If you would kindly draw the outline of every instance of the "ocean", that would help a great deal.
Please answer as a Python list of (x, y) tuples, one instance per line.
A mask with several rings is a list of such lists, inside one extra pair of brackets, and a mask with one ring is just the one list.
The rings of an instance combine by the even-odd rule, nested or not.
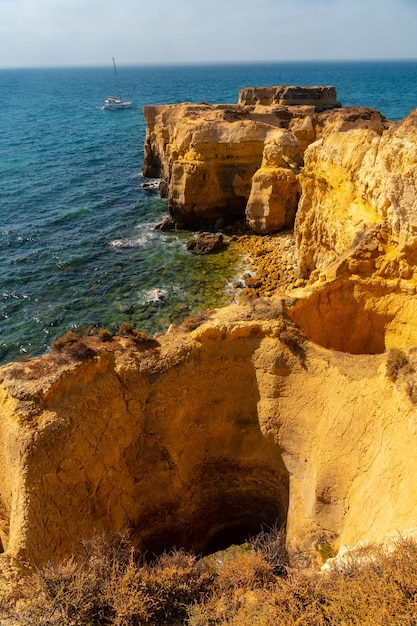
[[(108, 111), (101, 109), (106, 96), (116, 91), (112, 64), (104, 68), (23, 69), (0, 70), (0, 269), (0, 365), (24, 355), (33, 356), (47, 352), (52, 341), (65, 332), (91, 326), (105, 327), (114, 332), (124, 321), (152, 334), (164, 332), (171, 323), (179, 323), (193, 313), (231, 301), (233, 294), (230, 285), (239, 269), (239, 262), (228, 252), (198, 258), (185, 250), (190, 233), (157, 231), (154, 227), (167, 216), (166, 203), (158, 197), (157, 185), (146, 187), (141, 173), (145, 128), (142, 105), (187, 102), (235, 103), (242, 87), (288, 84), (311, 85), (334, 85), (342, 105), (361, 105), (374, 107), (391, 120), (403, 119), (417, 104), (417, 61), (391, 62), (310, 62), (184, 66), (117, 66), (122, 95), (133, 102), (132, 110)], [(155, 299), (155, 290), (163, 290), (163, 300)]]

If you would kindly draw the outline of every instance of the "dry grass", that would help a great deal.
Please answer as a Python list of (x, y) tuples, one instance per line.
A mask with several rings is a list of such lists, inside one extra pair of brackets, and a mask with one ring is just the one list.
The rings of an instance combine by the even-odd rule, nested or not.
[(151, 624), (160, 625), (182, 624), (186, 620), (188, 607), (208, 593), (212, 577), (195, 556), (177, 550), (162, 555), (149, 564), (136, 552), (126, 537), (118, 537), (110, 544), (100, 537), (83, 545), (85, 554), (82, 559), (71, 558), (59, 565), (51, 564), (27, 578), (24, 585), (20, 585), (19, 599), (16, 603), (16, 588), (10, 599), (4, 594), (0, 600), (0, 625), (6, 619), (10, 619), (10, 624), (22, 626), (95, 626), (108, 625), (127, 626)]
[[(104, 328), (94, 328), (90, 327), (76, 332), (69, 331), (51, 343), (52, 356), (59, 356), (64, 359), (79, 361), (85, 361), (90, 359), (94, 359), (102, 343), (110, 344), (116, 340), (110, 331)], [(159, 343), (155, 338), (146, 333), (135, 328), (129, 323), (124, 323), (119, 328), (117, 334), (120, 337), (128, 338), (131, 344), (141, 350), (146, 350), (158, 347)]]
[(416, 358), (416, 354), (415, 347), (406, 353), (399, 349), (394, 348), (387, 351), (386, 370), (386, 375), (389, 380), (395, 384), (399, 383), (403, 385), (407, 394), (413, 403), (417, 405), (417, 386), (416, 371), (417, 367)]
[(400, 374), (401, 370), (409, 366), (409, 360), (407, 356), (403, 351), (399, 349), (394, 348), (389, 350), (387, 354), (386, 367), (386, 375), (392, 382), (396, 382)]
[(53, 352), (68, 356), (74, 360), (81, 361), (92, 359), (96, 356), (96, 352), (87, 345), (82, 339), (82, 334), (71, 331), (69, 331), (54, 341), (53, 340), (51, 347)]
[(142, 348), (147, 349), (158, 347), (161, 344), (153, 337), (145, 332), (134, 328), (132, 324), (126, 322), (121, 325), (118, 330), (117, 334), (122, 337), (129, 338), (135, 346)]
[(330, 569), (327, 573), (320, 573), (309, 570), (287, 569), (286, 576), (275, 576), (274, 580), (257, 586), (251, 579), (248, 585), (238, 576), (231, 576), (229, 586), (225, 589), (220, 576), (214, 581), (212, 596), (206, 601), (190, 608), (189, 626), (268, 626), (276, 624), (282, 626), (323, 626), (327, 625), (354, 626), (413, 626), (417, 625), (417, 542), (402, 540), (391, 554), (377, 549), (365, 559), (353, 558), (342, 567)]
[(329, 625), (352, 626), (417, 626), (417, 542), (402, 539), (391, 552), (376, 548), (348, 559), (324, 573), (290, 567), (280, 532), (274, 529), (250, 540), (250, 545), (231, 552), (227, 558), (219, 559), (215, 569), (208, 565), (214, 563), (180, 551), (162, 555), (152, 562), (145, 562), (126, 538), (122, 537), (109, 544), (100, 539), (84, 544), (85, 555), (82, 561), (71, 559), (59, 566), (51, 565), (35, 573), (20, 584), (19, 595), (0, 594), (0, 623), (23, 626), (87, 626), (110, 625), (123, 626), (162, 625), (215, 626), (320, 626)]

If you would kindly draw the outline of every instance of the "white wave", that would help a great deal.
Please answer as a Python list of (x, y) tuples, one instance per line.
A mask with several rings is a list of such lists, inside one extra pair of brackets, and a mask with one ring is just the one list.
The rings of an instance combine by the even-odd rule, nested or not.
[(119, 248), (124, 246), (124, 241), (121, 239), (117, 239), (112, 241), (108, 244), (110, 248)]
[(151, 302), (156, 304), (163, 302), (166, 298), (169, 292), (165, 289), (158, 288), (154, 288), (150, 290), (146, 293), (147, 302)]
[(146, 227), (143, 230), (143, 231), (132, 237), (116, 239), (113, 240), (108, 244), (110, 248), (125, 248), (146, 247), (150, 245), (155, 238), (155, 233), (150, 228)]
[(145, 189), (158, 190), (160, 185), (160, 179), (158, 178), (150, 178), (148, 179), (147, 179), (139, 185), (140, 190), (141, 189)]

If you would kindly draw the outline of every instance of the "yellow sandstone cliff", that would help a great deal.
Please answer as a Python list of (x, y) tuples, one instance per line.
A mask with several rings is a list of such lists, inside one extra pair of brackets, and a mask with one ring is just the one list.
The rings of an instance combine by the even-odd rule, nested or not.
[(143, 169), (145, 176), (160, 177), (162, 194), (167, 198), (170, 214), (179, 228), (221, 227), (231, 221), (241, 218), (245, 219), (253, 232), (264, 234), (293, 226), (301, 189), (298, 178), (305, 151), (310, 144), (332, 132), (344, 132), (355, 128), (368, 129), (380, 134), (391, 125), (376, 111), (362, 107), (340, 108), (334, 88), (309, 87), (243, 89), (240, 94), (238, 105), (216, 105), (183, 103), (179, 105), (146, 106), (144, 112), (147, 128)]
[[(175, 545), (206, 552), (243, 539), (263, 525), (286, 524), (288, 543), (313, 552), (329, 545), (333, 553), (363, 541), (380, 541), (396, 533), (411, 534), (417, 530), (417, 422), (416, 187), (416, 112), (399, 124), (390, 124), (373, 110), (336, 108), (319, 112), (311, 105), (271, 111), (270, 105), (255, 104), (237, 124), (243, 105), (184, 105), (148, 108), (147, 174), (162, 173), (175, 216), (184, 219), (226, 219), (250, 200), (259, 229), (268, 228), (267, 206), (278, 206), (273, 215), (294, 213), (300, 287), (277, 285), (277, 293), (214, 311), (192, 331), (175, 327), (152, 343), (122, 336), (103, 342), (98, 335), (81, 339), (77, 351), (70, 345), (39, 358), (11, 364), (0, 368), (0, 532), (4, 558), (25, 557), (38, 564), (76, 552), (79, 541), (101, 531), (109, 534), (131, 528), (136, 546), (156, 552)], [(269, 180), (285, 189), (285, 199), (266, 191)], [(226, 203), (222, 188), (233, 198)], [(296, 207), (285, 204), (292, 197)]]

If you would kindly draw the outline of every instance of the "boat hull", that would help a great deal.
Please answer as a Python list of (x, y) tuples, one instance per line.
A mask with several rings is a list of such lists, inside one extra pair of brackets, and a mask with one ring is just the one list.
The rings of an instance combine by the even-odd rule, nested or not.
[(105, 101), (102, 109), (113, 110), (127, 109), (132, 107), (132, 103), (130, 101), (126, 101), (120, 98), (108, 97)]

